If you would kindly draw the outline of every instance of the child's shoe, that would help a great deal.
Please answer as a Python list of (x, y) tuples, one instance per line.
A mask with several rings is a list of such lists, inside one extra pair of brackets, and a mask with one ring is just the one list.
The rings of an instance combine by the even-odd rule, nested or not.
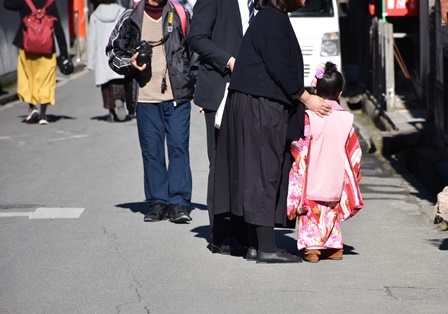
[(311, 263), (316, 263), (319, 261), (319, 257), (321, 254), (320, 250), (314, 249), (306, 249), (304, 255), (304, 260)]
[(335, 260), (342, 260), (343, 256), (343, 249), (326, 249), (322, 251), (322, 258), (330, 259)]

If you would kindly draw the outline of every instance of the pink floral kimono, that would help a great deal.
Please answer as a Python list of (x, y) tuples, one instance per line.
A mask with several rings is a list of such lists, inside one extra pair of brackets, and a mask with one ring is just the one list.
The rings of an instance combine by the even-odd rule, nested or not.
[[(343, 184), (340, 201), (319, 201), (307, 198), (304, 192), (304, 185), (306, 191), (306, 180), (308, 172), (309, 158), (309, 154), (311, 142), (311, 129), (309, 115), (305, 114), (305, 138), (293, 142), (291, 146), (291, 152), (295, 159), (289, 177), (289, 185), (287, 203), (287, 214), (289, 219), (295, 219), (298, 215), (298, 233), (297, 246), (299, 250), (304, 249), (323, 249), (327, 248), (338, 249), (343, 248), (343, 244), (340, 227), (340, 222), (348, 219), (356, 214), (364, 205), (359, 187), (359, 183), (361, 176), (359, 171), (362, 154), (358, 138), (352, 125), (345, 146), (346, 157), (343, 155), (345, 167)], [(334, 178), (319, 177), (319, 180), (331, 180)], [(338, 105), (339, 110), (344, 110)]]

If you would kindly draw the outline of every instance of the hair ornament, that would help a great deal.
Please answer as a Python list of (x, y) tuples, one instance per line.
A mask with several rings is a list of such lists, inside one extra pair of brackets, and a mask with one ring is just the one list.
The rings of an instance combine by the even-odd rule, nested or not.
[(322, 63), (318, 65), (316, 69), (315, 77), (318, 79), (322, 79), (324, 77), (325, 71), (325, 65)]
[(317, 79), (322, 79), (324, 77), (325, 71), (325, 64), (321, 63), (316, 67), (316, 70), (315, 75), (310, 85), (313, 87), (316, 87), (317, 85)]

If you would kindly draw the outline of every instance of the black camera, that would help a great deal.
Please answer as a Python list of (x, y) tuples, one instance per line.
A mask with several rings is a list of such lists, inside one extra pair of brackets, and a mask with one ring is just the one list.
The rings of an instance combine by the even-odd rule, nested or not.
[(141, 41), (139, 45), (136, 49), (138, 53), (138, 55), (136, 59), (138, 66), (142, 66), (146, 63), (148, 69), (151, 65), (152, 52), (152, 48), (150, 44), (146, 41)]

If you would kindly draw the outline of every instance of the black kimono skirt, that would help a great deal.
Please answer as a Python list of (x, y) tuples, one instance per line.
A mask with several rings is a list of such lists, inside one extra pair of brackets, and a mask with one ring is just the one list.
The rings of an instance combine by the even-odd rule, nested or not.
[(215, 215), (230, 212), (235, 215), (244, 217), (245, 222), (255, 225), (272, 227), (277, 226), (290, 227), (294, 228), (295, 222), (287, 220), (286, 211), (286, 198), (288, 185), (289, 171), (292, 162), (289, 156), (289, 143), (287, 143), (287, 126), (290, 107), (274, 100), (261, 97), (256, 97), (243, 93), (230, 90), (228, 95), (220, 129), (216, 148), (213, 205)]

